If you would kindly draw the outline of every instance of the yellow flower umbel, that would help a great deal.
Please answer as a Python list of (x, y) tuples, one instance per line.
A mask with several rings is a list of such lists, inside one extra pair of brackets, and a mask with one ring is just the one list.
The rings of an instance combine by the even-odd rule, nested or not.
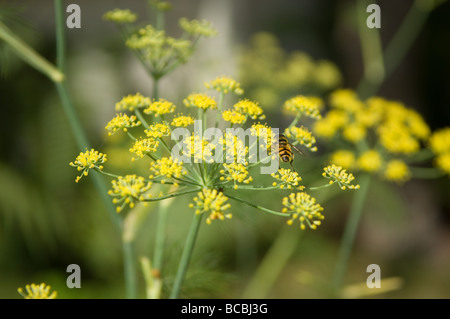
[(133, 116), (129, 116), (125, 114), (120, 113), (116, 115), (116, 117), (109, 122), (108, 123), (105, 128), (109, 131), (107, 135), (111, 135), (120, 130), (127, 131), (127, 129), (141, 125), (141, 122), (137, 120), (136, 116), (132, 115)]
[(191, 94), (183, 100), (184, 105), (187, 107), (196, 107), (204, 110), (209, 109), (213, 109), (217, 108), (217, 103), (213, 97), (210, 97), (204, 94), (196, 93), (192, 93), (194, 94)]
[[(143, 158), (143, 157), (152, 153), (156, 152), (159, 145), (159, 141), (158, 141), (153, 138), (146, 138), (142, 139), (139, 139), (134, 142), (133, 146), (128, 150), (132, 153), (135, 153), (139, 158)], [(133, 161), (137, 158), (133, 157), (132, 160)]]
[(224, 169), (219, 171), (221, 175), (220, 180), (234, 181), (234, 189), (238, 189), (238, 185), (236, 183), (238, 182), (247, 184), (253, 180), (251, 176), (247, 177), (249, 174), (248, 170), (246, 166), (240, 163), (232, 163), (228, 164), (224, 163), (223, 165)]
[(245, 99), (238, 102), (233, 106), (234, 110), (249, 117), (254, 120), (258, 119), (261, 120), (265, 119), (265, 116), (262, 109), (258, 104), (257, 102), (251, 101), (247, 99)]
[(365, 152), (358, 158), (357, 163), (359, 168), (365, 171), (370, 172), (376, 172), (382, 167), (383, 161), (381, 156), (377, 151), (373, 150), (370, 150)]
[(283, 106), (284, 110), (293, 113), (297, 115), (304, 115), (311, 118), (319, 120), (321, 117), (320, 110), (323, 104), (323, 102), (320, 98), (316, 97), (307, 97), (302, 95), (298, 95), (286, 101)]
[(182, 143), (186, 145), (186, 147), (183, 151), (183, 155), (191, 159), (193, 163), (202, 163), (200, 162), (214, 163), (213, 152), (215, 148), (215, 144), (208, 142), (204, 136), (201, 138), (197, 135), (193, 135), (184, 139)]
[(177, 127), (186, 127), (192, 124), (194, 124), (195, 119), (193, 117), (189, 116), (185, 116), (181, 114), (180, 114), (173, 118), (171, 125)]
[(221, 76), (210, 82), (205, 82), (205, 84), (206, 88), (213, 89), (217, 91), (225, 94), (229, 93), (233, 93), (237, 95), (242, 95), (244, 92), (242, 88), (240, 87), (240, 83), (229, 77)]
[(284, 133), (286, 137), (295, 139), (296, 142), (292, 145), (294, 145), (298, 143), (307, 147), (310, 151), (314, 152), (317, 151), (317, 147), (312, 144), (316, 144), (316, 139), (308, 129), (302, 126), (301, 127), (297, 127), (293, 127), (287, 128)]
[(330, 163), (334, 163), (338, 166), (340, 166), (346, 169), (350, 169), (350, 168), (354, 167), (356, 159), (355, 160), (355, 155), (353, 152), (346, 150), (338, 150), (332, 154), (330, 159)]
[(22, 288), (18, 288), (18, 292), (26, 299), (54, 299), (57, 297), (57, 293), (58, 292), (54, 291), (50, 293), (51, 289), (51, 286), (47, 285), (44, 282), (39, 285), (33, 283), (25, 286), (25, 290)]
[(217, 35), (217, 30), (212, 26), (211, 22), (204, 20), (198, 21), (200, 20), (194, 20), (196, 19), (189, 21), (189, 20), (185, 18), (181, 18), (179, 22), (180, 27), (189, 34), (196, 36), (201, 35), (207, 37), (211, 37)]
[(437, 167), (445, 173), (450, 175), (450, 126), (442, 129), (436, 130), (431, 136), (428, 141), (429, 146), (433, 152), (436, 156), (434, 163)]
[[(333, 92), (330, 96), (330, 111), (320, 120), (315, 123), (314, 132), (319, 137), (323, 137), (330, 141), (340, 139), (345, 143), (344, 149), (334, 151), (329, 161), (345, 168), (357, 169), (378, 175), (388, 181), (402, 183), (410, 179), (412, 174), (409, 165), (420, 160), (424, 154), (418, 155), (422, 146), (428, 139), (430, 135), (430, 129), (419, 113), (406, 107), (403, 103), (396, 101), (390, 101), (380, 97), (372, 97), (362, 102), (354, 91), (347, 89), (341, 89)], [(406, 160), (400, 161), (399, 156)]]
[(330, 103), (334, 108), (345, 110), (351, 113), (355, 113), (364, 107), (364, 104), (358, 98), (356, 94), (353, 90), (347, 89), (339, 89), (335, 91), (330, 95)]
[(134, 175), (119, 176), (116, 180), (112, 180), (112, 190), (107, 191), (109, 195), (114, 197), (112, 202), (117, 205), (116, 210), (117, 212), (121, 212), (125, 207), (128, 204), (130, 208), (133, 208), (137, 202), (143, 201), (146, 197), (143, 195), (151, 188), (152, 184), (151, 182), (146, 182), (144, 177)]
[(435, 165), (445, 173), (449, 175), (450, 175), (450, 153), (443, 153), (445, 154), (438, 155), (435, 160)]
[(401, 184), (407, 181), (411, 178), (411, 174), (409, 169), (407, 165), (404, 161), (396, 159), (394, 159), (386, 163), (386, 167), (384, 172), (384, 176), (387, 180), (395, 182)]
[(380, 142), (386, 150), (394, 154), (412, 154), (416, 152), (420, 149), (420, 145), (418, 140), (412, 135), (406, 125), (398, 121), (389, 121), (379, 126), (378, 133), (380, 138)]
[(239, 163), (243, 163), (244, 165), (248, 165), (248, 160), (247, 156), (249, 153), (249, 147), (245, 145), (245, 141), (237, 136), (230, 133), (226, 133), (225, 138), (221, 138), (220, 141), (223, 146), (223, 150), (226, 155), (225, 158), (225, 162), (229, 163), (234, 162)]
[(300, 192), (296, 193), (291, 193), (288, 197), (284, 197), (282, 201), (282, 205), (285, 206), (282, 210), (283, 213), (290, 213), (290, 218), (287, 223), (291, 225), (295, 219), (299, 219), (300, 223), (300, 227), (303, 231), (306, 227), (305, 224), (312, 229), (316, 229), (321, 223), (324, 217), (320, 212), (324, 210), (320, 205), (316, 203), (316, 199), (304, 192)]
[(428, 141), (428, 143), (431, 149), (435, 154), (439, 154), (450, 153), (450, 127), (445, 127), (447, 128), (440, 129), (435, 131), (430, 137)]
[(245, 123), (246, 119), (246, 117), (245, 115), (234, 110), (225, 110), (222, 114), (222, 116), (224, 120), (233, 124), (241, 124)]
[(170, 125), (166, 122), (162, 122), (164, 123), (156, 123), (148, 126), (150, 127), (144, 131), (146, 133), (147, 137), (155, 138), (160, 138), (164, 136), (169, 136), (171, 132)]
[(333, 109), (328, 112), (326, 116), (319, 120), (314, 123), (313, 130), (315, 134), (319, 137), (325, 138), (329, 139), (336, 135), (339, 131), (341, 129), (349, 122), (349, 115), (345, 111)]
[(120, 24), (130, 23), (134, 22), (137, 18), (137, 14), (133, 13), (128, 9), (123, 9), (125, 10), (119, 9), (114, 9), (114, 10), (106, 12), (103, 17), (106, 20), (114, 22)]
[(147, 107), (151, 104), (151, 100), (149, 97), (145, 97), (139, 93), (135, 93), (137, 94), (125, 96), (118, 102), (115, 104), (116, 111), (133, 111), (136, 109)]
[(356, 123), (352, 123), (344, 127), (342, 134), (344, 139), (345, 139), (353, 143), (356, 143), (360, 141), (364, 138), (366, 137), (366, 129), (362, 124)]
[[(149, 178), (162, 177), (177, 179), (187, 174), (187, 171), (183, 169), (183, 162), (179, 162), (171, 157), (164, 157), (150, 164), (150, 171), (154, 172), (152, 173)], [(162, 179), (163, 184), (165, 181), (165, 179)]]
[(306, 187), (300, 186), (299, 183), (302, 179), (298, 174), (298, 173), (289, 169), (280, 168), (277, 173), (273, 173), (270, 175), (281, 183), (273, 182), (273, 184), (271, 185), (275, 186), (279, 185), (279, 186), (282, 190), (283, 188), (292, 189), (302, 190)]
[(322, 176), (330, 180), (329, 184), (338, 183), (339, 187), (343, 190), (347, 189), (359, 189), (361, 185), (354, 185), (350, 184), (354, 181), (355, 177), (351, 173), (347, 173), (346, 170), (339, 166), (333, 164), (324, 168), (324, 172)]
[(160, 100), (155, 101), (148, 106), (143, 112), (147, 114), (152, 114), (156, 116), (154, 117), (158, 117), (160, 115), (162, 115), (174, 112), (175, 108), (175, 106), (173, 103), (161, 98)]
[(95, 168), (99, 170), (103, 170), (103, 165), (98, 165), (104, 163), (108, 160), (106, 154), (101, 153), (93, 149), (89, 150), (91, 151), (86, 150), (86, 152), (82, 152), (79, 154), (74, 162), (70, 162), (69, 165), (77, 168), (78, 171), (82, 171), (82, 174), (76, 178), (76, 183), (84, 176), (88, 176), (89, 170)]
[(198, 193), (198, 197), (194, 197), (194, 203), (189, 204), (189, 208), (194, 208), (196, 214), (209, 213), (209, 215), (206, 220), (206, 224), (210, 224), (212, 220), (218, 219), (223, 220), (226, 218), (231, 218), (233, 214), (224, 214), (224, 211), (230, 208), (232, 206), (228, 203), (226, 203), (228, 199), (223, 193), (218, 191), (215, 189), (204, 189)]

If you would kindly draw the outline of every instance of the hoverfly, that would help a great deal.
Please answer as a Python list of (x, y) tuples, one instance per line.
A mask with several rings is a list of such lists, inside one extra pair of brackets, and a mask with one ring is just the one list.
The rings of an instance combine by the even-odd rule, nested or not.
[(278, 146), (280, 159), (284, 162), (289, 162), (290, 165), (293, 171), (296, 172), (292, 164), (292, 163), (294, 159), (294, 155), (292, 151), (292, 147), (293, 148), (299, 153), (304, 155), (304, 153), (296, 147), (290, 143), (286, 137), (282, 134), (279, 134)]

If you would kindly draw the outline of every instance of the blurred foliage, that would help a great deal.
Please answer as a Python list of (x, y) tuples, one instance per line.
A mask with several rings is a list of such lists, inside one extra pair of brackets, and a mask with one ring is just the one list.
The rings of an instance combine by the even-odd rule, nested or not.
[(281, 46), (277, 37), (273, 34), (266, 32), (260, 32), (253, 35), (250, 40), (249, 46), (243, 48), (239, 60), (239, 79), (246, 91), (246, 95), (250, 98), (259, 101), (264, 101), (264, 107), (269, 111), (279, 108), (285, 100), (298, 94), (307, 95), (317, 95), (321, 96), (338, 87), (342, 82), (342, 75), (336, 64), (327, 60), (314, 60), (309, 54), (299, 51), (286, 52)]

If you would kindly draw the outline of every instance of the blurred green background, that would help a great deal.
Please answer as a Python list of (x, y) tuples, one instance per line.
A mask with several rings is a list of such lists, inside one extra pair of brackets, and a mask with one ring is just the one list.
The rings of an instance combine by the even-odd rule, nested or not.
[[(21, 298), (16, 289), (30, 283), (45, 282), (57, 290), (59, 298), (124, 298), (124, 288), (121, 241), (89, 177), (75, 184), (76, 170), (67, 164), (79, 154), (53, 84), (44, 76), (18, 59), (2, 44), (1, 51), (0, 103), (2, 112), (0, 123), (0, 298)], [(218, 29), (219, 35), (211, 39), (204, 39), (190, 61), (161, 81), (160, 95), (178, 104), (191, 92), (203, 90), (203, 83), (223, 74), (232, 76), (242, 83), (246, 97), (258, 99), (273, 126), (283, 127), (286, 121), (276, 105), (295, 94), (326, 94), (335, 87), (356, 88), (363, 74), (361, 50), (353, 15), (354, 1), (267, 1), (173, 0), (173, 9), (165, 16), (168, 34), (179, 35), (178, 22), (179, 17), (207, 19)], [(328, 298), (324, 290), (331, 279), (339, 245), (349, 208), (351, 193), (342, 193), (323, 201), (326, 219), (318, 230), (301, 232), (296, 226), (287, 227), (284, 220), (242, 205), (232, 204), (233, 220), (202, 226), (181, 297), (200, 298), (237, 298), (241, 297), (260, 262), (280, 233), (287, 232), (298, 241), (295, 251), (265, 296), (271, 298)], [(445, 177), (434, 180), (413, 180), (400, 187), (376, 181), (371, 186), (345, 280), (346, 284), (364, 283), (368, 275), (365, 268), (370, 264), (380, 264), (382, 278), (400, 277), (399, 289), (372, 296), (383, 298), (450, 298), (450, 227), (449, 178)], [(114, 115), (114, 105), (123, 96), (138, 92), (150, 96), (152, 83), (130, 51), (124, 46), (114, 25), (101, 19), (104, 13), (115, 8), (128, 8), (138, 13), (140, 21), (153, 20), (146, 1), (86, 1), (75, 1), (81, 8), (81, 29), (67, 29), (67, 70), (68, 82), (79, 115), (92, 145), (112, 158), (121, 156), (107, 138), (104, 127)], [(420, 112), (432, 130), (450, 125), (450, 44), (449, 3), (444, 3), (431, 12), (413, 45), (399, 65), (382, 84), (378, 94), (388, 99), (401, 101)], [(254, 84), (248, 59), (249, 50), (256, 48), (257, 52), (265, 49), (276, 58), (271, 69), (275, 71), (300, 52), (316, 64), (327, 59), (337, 67), (336, 82), (318, 89), (315, 85), (274, 87), (273, 83)], [(55, 62), (54, 1), (16, 1), (1, 1), (0, 12), (2, 21), (47, 59)], [(191, 199), (189, 194), (171, 203), (167, 237), (163, 297), (167, 296), (193, 213), (187, 206)], [(412, 1), (377, 1), (381, 8), (382, 27), (380, 32), (383, 45), (389, 42), (411, 6)], [(136, 254), (151, 256), (154, 239), (156, 205), (148, 205), (146, 216), (137, 238)], [(77, 263), (81, 268), (81, 289), (69, 289), (66, 285), (66, 266)], [(272, 192), (264, 195), (251, 193), (248, 197), (267, 207), (279, 202), (286, 193)], [(265, 41), (257, 43), (254, 35), (261, 32), (272, 34)], [(140, 297), (144, 297), (143, 274), (138, 270)], [(313, 166), (312, 160), (305, 160), (303, 171)], [(304, 80), (312, 81), (307, 72)]]

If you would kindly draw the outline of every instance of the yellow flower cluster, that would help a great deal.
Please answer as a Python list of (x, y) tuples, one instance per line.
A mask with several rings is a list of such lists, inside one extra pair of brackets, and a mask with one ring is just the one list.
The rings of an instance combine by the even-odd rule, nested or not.
[(282, 210), (283, 213), (290, 213), (290, 218), (287, 223), (291, 225), (295, 219), (299, 219), (300, 223), (300, 227), (303, 231), (306, 227), (305, 224), (312, 229), (316, 229), (321, 223), (324, 218), (320, 211), (323, 211), (323, 207), (316, 203), (316, 199), (304, 192), (300, 192), (296, 193), (292, 193), (287, 197), (282, 198), (282, 205), (285, 206)]
[(224, 214), (224, 211), (230, 208), (232, 206), (228, 203), (226, 203), (228, 199), (223, 193), (218, 191), (215, 189), (204, 189), (198, 193), (198, 197), (194, 197), (193, 199), (195, 203), (188, 204), (190, 208), (195, 208), (195, 214), (210, 213), (205, 223), (210, 224), (212, 220), (218, 219), (223, 220), (226, 218), (231, 218), (233, 214)]
[[(117, 109), (123, 111), (134, 111), (135, 115), (120, 113), (107, 124), (106, 129), (113, 132), (139, 125), (144, 126), (145, 137), (136, 138), (131, 130), (126, 133), (134, 143), (128, 150), (134, 154), (133, 161), (147, 156), (150, 160), (148, 179), (137, 175), (119, 176), (105, 172), (108, 176), (116, 176), (108, 193), (117, 207), (117, 212), (121, 212), (125, 207), (133, 208), (136, 203), (161, 200), (202, 190), (190, 205), (196, 214), (207, 213), (207, 224), (216, 219), (231, 218), (231, 214), (224, 213), (230, 206), (227, 195), (233, 200), (246, 202), (225, 192), (231, 188), (244, 190), (251, 189), (258, 190), (284, 189), (299, 191), (283, 198), (281, 211), (275, 211), (248, 204), (274, 214), (289, 217), (288, 224), (292, 224), (295, 219), (299, 219), (301, 229), (310, 228), (315, 229), (323, 219), (322, 208), (311, 196), (302, 192), (306, 187), (300, 185), (302, 179), (296, 171), (288, 169), (280, 169), (271, 175), (275, 180), (272, 185), (255, 187), (239, 184), (250, 184), (253, 180), (249, 168), (262, 164), (271, 157), (279, 156), (272, 149), (279, 138), (268, 124), (253, 123), (250, 128), (250, 134), (258, 138), (249, 138), (251, 144), (246, 146), (246, 139), (238, 133), (227, 130), (213, 139), (207, 137), (205, 125), (194, 125), (194, 130), (183, 129), (181, 134), (184, 138), (175, 145), (167, 137), (175, 131), (174, 127), (183, 128), (196, 123), (194, 117), (179, 113), (166, 120), (165, 115), (175, 111), (175, 104), (161, 98), (153, 101), (137, 93), (123, 98), (117, 105)], [(242, 99), (235, 103), (231, 109), (222, 112), (224, 98), (223, 94), (231, 92), (241, 94), (240, 84), (232, 79), (221, 77), (206, 85), (220, 91), (219, 102), (206, 94), (192, 93), (182, 101), (185, 106), (198, 108), (205, 119), (210, 111), (219, 108), (216, 115), (216, 128), (221, 117), (234, 125), (242, 125), (248, 120), (261, 120), (265, 118), (262, 108), (254, 101)], [(303, 145), (313, 151), (317, 150), (315, 136), (304, 126), (295, 126), (302, 114), (316, 119), (321, 117), (319, 110), (323, 101), (317, 98), (297, 96), (286, 103), (288, 109), (298, 112), (292, 124), (284, 133), (288, 138), (294, 139), (293, 145), (298, 144)], [(93, 150), (89, 152), (81, 153), (75, 162), (70, 164), (83, 171), (86, 176), (90, 168), (102, 169), (101, 163), (106, 162), (106, 155)], [(327, 175), (342, 187), (357, 188), (349, 183), (355, 178), (340, 167)], [(153, 183), (184, 187), (164, 196), (164, 190), (167, 186), (159, 185), (162, 189), (158, 197), (152, 198), (150, 192)], [(261, 156), (254, 161), (249, 149), (267, 147), (268, 154), (257, 152)], [(143, 113), (154, 116), (149, 123), (137, 108), (144, 108)], [(178, 147), (178, 155), (184, 156), (183, 162), (171, 154)], [(198, 134), (197, 129), (203, 130)]]
[[(159, 145), (159, 141), (158, 141), (153, 138), (145, 138), (143, 139), (139, 139), (134, 142), (133, 146), (128, 150), (132, 153), (135, 153), (139, 158), (143, 158), (146, 155), (151, 153), (156, 152)], [(132, 161), (136, 160), (133, 156)]]
[(173, 118), (171, 125), (175, 126), (176, 127), (186, 127), (194, 123), (195, 119), (194, 118), (190, 116), (187, 116), (180, 114), (178, 116)]
[(107, 135), (111, 135), (120, 130), (122, 130), (126, 132), (128, 128), (135, 127), (141, 125), (141, 122), (137, 120), (136, 116), (132, 115), (133, 116), (129, 116), (126, 114), (119, 113), (106, 125), (105, 129), (109, 131)]
[(233, 124), (241, 124), (245, 123), (246, 119), (246, 116), (243, 114), (234, 110), (225, 110), (224, 112), (223, 110), (222, 116), (224, 120)]
[(93, 149), (90, 150), (86, 150), (86, 152), (81, 152), (77, 157), (74, 162), (70, 162), (69, 165), (73, 167), (76, 167), (78, 171), (82, 171), (81, 175), (77, 177), (75, 181), (78, 182), (83, 176), (87, 176), (90, 169), (95, 168), (102, 170), (103, 166), (98, 164), (104, 164), (107, 160), (106, 154), (101, 153)]
[(441, 154), (450, 153), (450, 127), (445, 127), (447, 128), (440, 129), (435, 131), (430, 137), (428, 141), (428, 143), (432, 151), (436, 154)]
[(273, 141), (276, 140), (276, 136), (271, 127), (270, 127), (266, 124), (256, 123), (258, 124), (253, 124), (250, 129), (251, 135), (253, 136), (257, 136), (259, 139), (259, 145), (261, 149), (267, 148), (266, 149), (269, 155), (272, 153), (272, 146), (274, 145)]
[(114, 22), (119, 24), (126, 23), (131, 23), (137, 20), (137, 16), (134, 12), (133, 14), (129, 9), (114, 9), (114, 10), (106, 12), (103, 17), (105, 20)]
[(323, 101), (317, 97), (307, 97), (302, 95), (298, 95), (294, 97), (289, 99), (284, 103), (283, 108), (287, 111), (296, 114), (304, 115), (311, 118), (318, 120), (322, 118), (320, 111), (323, 105)]
[(357, 164), (359, 168), (365, 171), (373, 173), (379, 171), (381, 168), (383, 164), (383, 160), (380, 154), (380, 153), (375, 150), (370, 150), (363, 152), (357, 160)]
[(187, 146), (183, 150), (183, 155), (188, 157), (192, 159), (194, 163), (206, 162), (207, 163), (214, 163), (213, 153), (214, 149), (215, 149), (216, 145), (208, 142), (204, 136), (201, 138), (197, 135), (193, 134), (182, 141)]
[(243, 163), (244, 165), (248, 165), (247, 156), (249, 152), (249, 147), (245, 145), (245, 141), (244, 141), (237, 136), (230, 133), (226, 133), (224, 138), (220, 138), (220, 143), (223, 145), (226, 156), (226, 162), (229, 163), (234, 162), (239, 163)]
[(207, 37), (209, 37), (217, 35), (217, 30), (212, 26), (211, 22), (204, 20), (198, 21), (200, 20), (194, 20), (196, 19), (190, 21), (186, 18), (180, 18), (179, 23), (180, 27), (186, 32), (190, 34), (195, 36), (200, 35)]
[(346, 150), (339, 150), (334, 152), (333, 152), (330, 159), (330, 162), (342, 167), (345, 169), (349, 169), (355, 166), (355, 155), (352, 151)]
[(156, 138), (160, 138), (164, 136), (169, 136), (171, 131), (169, 124), (166, 122), (162, 122), (164, 123), (156, 123), (149, 126), (149, 128), (144, 131), (146, 133), (147, 137)]
[(308, 129), (304, 127), (303, 126), (299, 127), (294, 126), (294, 127), (287, 128), (284, 132), (284, 133), (286, 137), (295, 139), (298, 144), (306, 146), (306, 147), (313, 152), (317, 151), (317, 147), (312, 144), (316, 144), (316, 139)]
[(172, 8), (172, 4), (168, 1), (152, 0), (150, 0), (149, 3), (153, 6), (159, 11), (167, 11), (171, 9)]
[(238, 95), (242, 95), (244, 92), (239, 83), (233, 79), (229, 77), (221, 76), (222, 77), (218, 77), (210, 82), (205, 82), (205, 84), (206, 88), (213, 89), (219, 92), (226, 94), (230, 92), (235, 94)]
[(136, 202), (144, 201), (144, 193), (151, 189), (152, 182), (146, 182), (144, 177), (134, 175), (118, 176), (117, 180), (112, 180), (112, 189), (108, 191), (109, 195), (114, 197), (112, 203), (121, 205), (116, 207), (116, 212), (121, 212), (128, 203), (130, 208), (134, 207)]
[(204, 110), (209, 109), (213, 109), (217, 108), (217, 103), (213, 97), (210, 97), (205, 94), (196, 93), (192, 93), (182, 101), (186, 107), (195, 107), (200, 108)]
[(390, 101), (380, 97), (372, 97), (362, 102), (353, 90), (341, 89), (332, 93), (329, 100), (331, 108), (328, 114), (314, 124), (313, 131), (319, 137), (330, 139), (337, 136), (350, 143), (349, 147), (354, 147), (354, 151), (341, 149), (332, 154), (330, 161), (346, 169), (355, 168), (371, 173), (378, 173), (387, 180), (402, 183), (408, 180), (411, 176), (409, 168), (404, 161), (396, 157), (413, 155), (419, 151), (422, 143), (430, 137), (430, 129), (419, 113), (396, 101)]
[(259, 119), (260, 120), (266, 119), (262, 109), (258, 104), (257, 102), (248, 100), (249, 99), (245, 99), (237, 102), (233, 107), (235, 111), (250, 117), (251, 119), (255, 120)]
[(384, 176), (386, 180), (395, 182), (399, 183), (403, 183), (410, 179), (411, 177), (411, 173), (408, 166), (407, 165), (404, 161), (396, 159), (394, 159), (387, 162), (384, 174)]
[(234, 188), (238, 190), (238, 184), (237, 186), (236, 182), (243, 183), (247, 184), (253, 180), (253, 179), (250, 175), (247, 179), (247, 177), (249, 174), (247, 167), (241, 163), (234, 163), (236, 162), (228, 164), (224, 163), (223, 165), (224, 169), (219, 171), (221, 175), (220, 180), (234, 181)]
[(279, 185), (281, 189), (285, 188), (290, 189), (295, 189), (302, 190), (306, 187), (300, 186), (299, 183), (302, 179), (298, 174), (298, 173), (289, 169), (288, 169), (280, 168), (277, 173), (273, 173), (270, 175), (279, 181), (281, 182), (279, 183), (275, 182), (271, 185), (275, 186)]
[(25, 290), (22, 288), (18, 288), (18, 292), (26, 299), (54, 299), (57, 297), (57, 293), (58, 292), (54, 291), (50, 294), (51, 289), (51, 286), (44, 283), (42, 283), (39, 285), (33, 283), (25, 286)]
[(131, 95), (131, 94), (122, 98), (119, 102), (117, 102), (115, 106), (117, 112), (118, 111), (132, 111), (135, 109), (139, 108), (148, 107), (151, 103), (151, 99), (140, 94), (141, 93), (137, 93), (133, 95)]
[[(154, 173), (148, 178), (152, 179), (156, 177), (163, 176), (163, 177), (176, 179), (181, 177), (187, 174), (187, 171), (183, 169), (183, 163), (176, 160), (171, 157), (164, 157), (150, 164), (150, 170)], [(165, 181), (164, 179), (161, 181)]]
[(446, 127), (435, 131), (430, 137), (428, 141), (429, 146), (436, 156), (435, 163), (436, 166), (446, 173), (450, 175), (450, 127)]
[[(147, 25), (136, 32), (127, 39), (126, 44), (130, 49), (138, 51), (141, 57), (143, 57), (144, 61), (156, 76), (160, 76), (168, 72), (175, 63), (186, 62), (187, 58), (193, 53), (193, 42), (185, 37), (176, 38), (166, 35), (165, 31), (154, 28), (152, 25)], [(199, 34), (194, 37), (203, 36), (202, 34)]]
[(337, 183), (342, 190), (349, 189), (359, 189), (361, 185), (354, 185), (350, 184), (354, 181), (355, 177), (351, 173), (347, 173), (346, 170), (339, 166), (333, 164), (324, 168), (324, 173), (322, 174), (324, 178), (330, 179), (330, 184)]
[(163, 115), (165, 114), (174, 112), (175, 108), (175, 106), (173, 103), (161, 98), (161, 99), (158, 100), (151, 103), (143, 112), (147, 114), (154, 114), (157, 118), (159, 115)]

